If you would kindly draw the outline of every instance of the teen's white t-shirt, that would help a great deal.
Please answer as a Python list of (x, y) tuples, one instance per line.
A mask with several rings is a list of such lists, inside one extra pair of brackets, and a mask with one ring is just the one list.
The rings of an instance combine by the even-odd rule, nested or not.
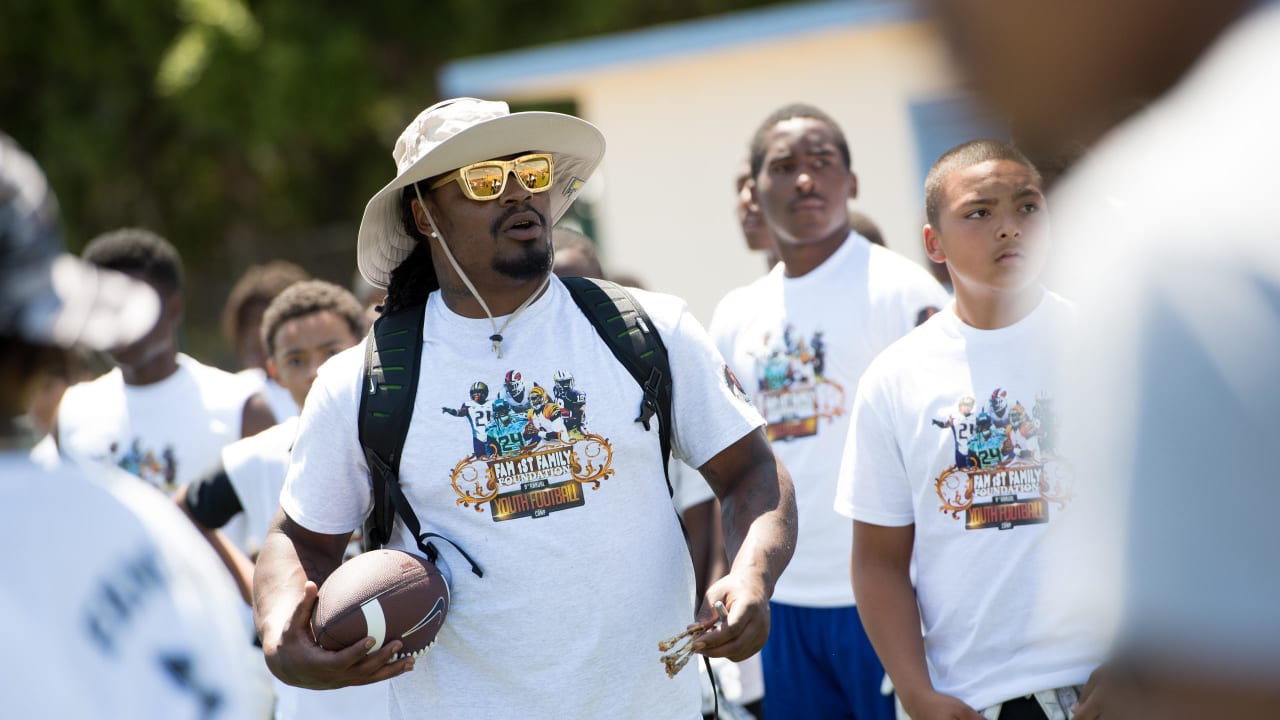
[[(557, 278), (506, 330), (500, 359), (491, 349), (489, 320), (458, 317), (435, 293), (428, 304), (419, 388), (401, 467), (401, 483), (425, 531), (437, 532), (463, 547), (485, 570), (478, 578), (456, 551), (438, 539), (439, 565), (451, 584), (451, 611), (433, 649), (409, 673), (391, 680), (392, 716), (566, 718), (698, 718), (700, 701), (696, 671), (667, 678), (656, 643), (685, 629), (694, 614), (692, 565), (665, 482), (657, 434), (635, 422), (642, 394), (638, 385), (613, 356)], [(364, 350), (358, 346), (326, 362), (307, 399), (281, 504), (292, 519), (312, 531), (338, 535), (360, 526), (371, 505), (368, 472), (358, 441), (357, 420)], [(677, 298), (634, 290), (667, 346), (674, 375), (673, 437), (676, 453), (698, 467), (762, 423), (757, 413), (736, 392), (711, 341)], [(472, 402), (471, 387), (484, 382), (491, 416), (485, 424), (489, 457), (478, 456), (471, 416), (444, 412)], [(518, 371), (524, 386), (510, 395), (532, 405), (520, 414), (502, 397), (504, 377)], [(415, 543), (397, 519), (391, 547), (417, 552)]]
[(252, 667), (262, 665), (261, 651), (254, 649), (239, 616), (243, 603), (210, 547), (168, 498), (117, 471), (67, 460), (37, 461), (22, 452), (0, 452), (0, 519), (7, 531), (28, 541), (0, 556), (0, 608), (9, 623), (5, 638), (12, 648), (0, 662), (0, 718), (176, 718), (241, 720), (262, 709)]
[(241, 506), (250, 547), (255, 550), (261, 546), (279, 505), (279, 497), (290, 462), (290, 453), (298, 430), (298, 418), (294, 416), (257, 434), (228, 444), (221, 452), (222, 466), (236, 494)]
[[(257, 434), (230, 444), (222, 450), (223, 468), (240, 502), (251, 549), (255, 551), (260, 548), (277, 510), (298, 428), (298, 417), (294, 416)], [(370, 720), (387, 717), (388, 684), (379, 683), (328, 690), (313, 690), (294, 687), (275, 680), (276, 705), (275, 720), (317, 720), (349, 718), (359, 715)]]
[(786, 604), (811, 607), (837, 607), (855, 604), (848, 571), (851, 545), (849, 522), (830, 509), (846, 435), (849, 413), (860, 376), (875, 355), (916, 326), (930, 312), (950, 302), (943, 288), (918, 264), (852, 233), (841, 247), (819, 267), (801, 277), (787, 278), (781, 263), (752, 284), (730, 292), (717, 306), (711, 325), (712, 337), (766, 421), (773, 448), (791, 475), (795, 488), (799, 519), (798, 540), (792, 560), (777, 582), (773, 600)]
[[(1048, 291), (1036, 309), (1021, 321), (999, 330), (979, 330), (962, 323), (951, 306), (878, 356), (863, 376), (856, 401), (835, 504), (836, 511), (862, 522), (887, 526), (915, 525), (916, 590), (923, 624), (925, 649), (934, 688), (979, 709), (1036, 691), (1084, 683), (1104, 653), (1090, 627), (1089, 616), (1068, 606), (1039, 604), (1042, 595), (1074, 581), (1071, 566), (1049, 567), (1047, 550), (1053, 528), (1070, 521), (1076, 480), (1072, 460), (1076, 449), (1062, 446), (1062, 419), (1054, 407), (1059, 390), (1057, 342), (1073, 329), (1073, 309), (1064, 299)], [(973, 398), (973, 432), (964, 444), (952, 430), (966, 398)]]
[(217, 466), (222, 448), (241, 437), (244, 405), (255, 390), (253, 383), (179, 353), (177, 370), (166, 379), (144, 386), (125, 385), (120, 369), (114, 369), (94, 380), (72, 386), (65, 393), (58, 410), (58, 443), (62, 451), (72, 456), (114, 465), (168, 492), (197, 479)]

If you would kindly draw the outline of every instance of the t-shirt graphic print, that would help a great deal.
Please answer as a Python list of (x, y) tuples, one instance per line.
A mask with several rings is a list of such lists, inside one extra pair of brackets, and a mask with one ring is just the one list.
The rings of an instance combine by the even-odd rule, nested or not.
[(934, 483), (940, 503), (939, 510), (957, 520), (963, 519), (965, 530), (999, 529), (1006, 530), (1023, 525), (1049, 523), (1052, 506), (1063, 509), (1072, 500), (1075, 474), (1070, 463), (1056, 455), (1053, 441), (1057, 423), (1052, 397), (1047, 393), (1036, 393), (1029, 411), (1019, 398), (1010, 406), (1007, 391), (996, 387), (987, 403), (975, 413), (973, 396), (965, 395), (957, 401), (955, 414), (931, 419), (932, 425), (951, 434), (955, 447), (954, 463), (942, 471)]
[(830, 421), (846, 413), (845, 391), (841, 384), (825, 376), (826, 345), (821, 329), (814, 330), (808, 337), (796, 332), (794, 325), (787, 323), (780, 333), (767, 332), (763, 335), (759, 349), (751, 353), (757, 382), (755, 401), (758, 410), (766, 417), (768, 438), (773, 441), (818, 435), (820, 423)]
[(545, 385), (535, 380), (528, 385), (523, 374), (512, 368), (496, 386), (502, 389), (490, 400), (490, 384), (479, 379), (470, 384), (467, 400), (456, 407), (442, 406), (443, 413), (467, 420), (469, 437), (470, 453), (457, 461), (450, 478), (460, 507), (469, 507), (480, 513), (488, 511), (494, 522), (547, 516), (552, 513), (585, 505), (584, 484), (596, 489), (612, 475), (613, 448), (608, 439), (590, 431), (587, 416), (587, 395), (569, 370), (557, 370)]

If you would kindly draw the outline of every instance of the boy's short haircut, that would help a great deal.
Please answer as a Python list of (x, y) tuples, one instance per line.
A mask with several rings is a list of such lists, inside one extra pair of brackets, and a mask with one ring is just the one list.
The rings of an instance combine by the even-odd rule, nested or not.
[(249, 319), (248, 312), (256, 305), (266, 306), (284, 290), (295, 283), (310, 279), (309, 273), (295, 263), (284, 260), (274, 260), (266, 263), (249, 267), (232, 288), (224, 305), (221, 317), (221, 328), (225, 338), (234, 344), (241, 330)]
[(1041, 173), (1028, 157), (1010, 143), (994, 139), (977, 139), (960, 144), (943, 153), (935, 162), (929, 171), (925, 181), (926, 214), (928, 223), (936, 229), (938, 225), (942, 202), (942, 184), (946, 177), (954, 171), (964, 169), (984, 162), (1004, 160), (1015, 162), (1023, 165), (1032, 171), (1037, 183), (1042, 183)]
[(274, 334), (284, 323), (297, 318), (325, 311), (333, 312), (346, 323), (354, 338), (360, 338), (364, 332), (364, 309), (352, 293), (341, 286), (322, 280), (308, 280), (293, 284), (276, 296), (264, 313), (261, 330), (263, 344), (269, 357), (273, 355), (276, 348)]
[(82, 253), (82, 259), (96, 266), (122, 272), (144, 281), (166, 296), (181, 291), (183, 287), (183, 269), (181, 257), (174, 246), (156, 233), (142, 228), (124, 228), (99, 235), (88, 244)]
[(812, 119), (828, 126), (832, 133), (836, 144), (847, 170), (852, 170), (850, 150), (842, 130), (833, 118), (815, 106), (802, 103), (791, 103), (780, 108), (769, 115), (754, 134), (749, 147), (749, 157), (751, 178), (757, 178), (762, 170), (766, 149), (766, 139), (769, 132), (778, 124), (786, 120), (797, 118)]

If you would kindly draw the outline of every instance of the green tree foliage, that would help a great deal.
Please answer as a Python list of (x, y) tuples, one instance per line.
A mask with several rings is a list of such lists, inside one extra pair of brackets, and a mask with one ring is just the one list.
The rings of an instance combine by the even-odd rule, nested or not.
[(554, 2), (460, 0), (343, 2), (331, 0), (5, 0), (0, 11), (0, 126), (41, 160), (61, 201), (70, 246), (77, 249), (98, 233), (124, 226), (146, 226), (168, 237), (181, 251), (188, 268), (188, 347), (202, 357), (230, 365), (230, 351), (217, 335), (216, 318), (228, 288), (248, 265), (279, 257), (296, 261), (317, 275), (347, 285), (354, 271), (354, 236), (365, 202), (394, 172), (389, 149), (408, 118), (436, 99), (435, 71), (448, 60), (615, 32), (778, 2), (774, 0), (573, 0)]

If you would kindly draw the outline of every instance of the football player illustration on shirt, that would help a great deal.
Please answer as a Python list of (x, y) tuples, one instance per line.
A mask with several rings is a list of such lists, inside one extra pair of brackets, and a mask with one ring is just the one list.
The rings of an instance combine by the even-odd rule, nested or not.
[(771, 440), (784, 440), (815, 435), (819, 430), (819, 419), (836, 417), (846, 412), (843, 387), (825, 376), (826, 343), (822, 330), (815, 330), (807, 340), (791, 323), (782, 328), (780, 344), (771, 332), (764, 333), (761, 349), (753, 354), (757, 379), (756, 405), (767, 420), (766, 432)]
[(998, 388), (992, 392), (989, 404), (991, 409), (989, 413), (994, 424), (998, 427), (1005, 427), (1009, 421), (1007, 417), (1008, 408), (1007, 401), (1007, 392), (1000, 388)]
[(1028, 416), (1022, 404), (1018, 402), (1009, 410), (1009, 420), (1003, 449), (1005, 461), (1022, 460), (1040, 460), (1039, 436), (1040, 432), (1036, 422)]
[(470, 388), (470, 403), (464, 403), (458, 408), (442, 407), (442, 412), (457, 417), (464, 417), (468, 419), (472, 430), (473, 450), (473, 457), (481, 458), (489, 455), (487, 427), (492, 417), (492, 403), (487, 402), (489, 391), (488, 387), (484, 382), (475, 381)]
[(1036, 395), (1032, 411), (1032, 415), (1039, 430), (1039, 449), (1042, 454), (1055, 455), (1053, 440), (1056, 427), (1056, 416), (1053, 406), (1053, 399), (1046, 394), (1042, 393)]
[(567, 370), (556, 371), (549, 386), (534, 381), (527, 387), (520, 371), (507, 371), (496, 398), (487, 402), (489, 386), (479, 380), (471, 386), (471, 401), (458, 408), (442, 408), (443, 413), (471, 420), (473, 453), (457, 462), (450, 478), (460, 506), (490, 513), (495, 522), (524, 518), (539, 518), (554, 512), (586, 505), (583, 486), (592, 483), (597, 490), (603, 480), (613, 477), (612, 447), (607, 439), (588, 431), (586, 420), (586, 393), (575, 385), (574, 375)]
[(1056, 456), (1051, 438), (1055, 422), (1051, 397), (1044, 393), (1037, 394), (1030, 414), (1021, 401), (1009, 398), (1007, 390), (998, 388), (990, 395), (990, 405), (973, 414), (976, 402), (972, 396), (963, 396), (956, 405), (960, 415), (949, 415), (945, 420), (931, 419), (932, 425), (951, 431), (955, 445), (954, 464), (941, 472), (936, 481), (936, 492), (942, 503), (939, 509), (958, 520), (963, 516), (965, 530), (999, 529), (1006, 530), (1023, 525), (1049, 523), (1051, 504), (1063, 509), (1073, 498), (1074, 472), (1069, 462)]
[[(122, 470), (143, 480), (150, 484), (170, 491), (174, 489), (177, 469), (177, 461), (172, 447), (166, 447), (161, 453), (159, 459), (153, 450), (142, 450), (140, 438), (135, 438), (130, 445), (129, 450), (118, 457), (116, 463)], [(119, 448), (113, 443), (109, 449), (113, 457)]]
[(574, 386), (574, 378), (571, 373), (563, 370), (555, 372), (553, 393), (556, 400), (564, 409), (564, 423), (569, 439), (579, 439), (585, 437), (587, 430), (585, 412), (586, 394)]
[(536, 428), (539, 438), (543, 440), (558, 440), (565, 432), (565, 417), (566, 411), (557, 403), (551, 400), (545, 388), (535, 382), (529, 394), (530, 407), (527, 413), (529, 423)]
[(1002, 459), (1002, 453), (1005, 437), (1005, 428), (996, 425), (989, 413), (984, 411), (979, 413), (975, 421), (975, 430), (969, 441), (968, 466), (981, 469), (995, 467)]
[(515, 412), (505, 397), (498, 397), (493, 404), (493, 416), (486, 429), (489, 446), (489, 456), (508, 457), (519, 454), (529, 445), (537, 442), (536, 429), (529, 426), (527, 415)]
[(512, 410), (517, 413), (523, 413), (529, 410), (530, 404), (526, 394), (526, 388), (521, 373), (513, 369), (507, 372), (504, 379), (502, 396), (506, 399)]
[(972, 396), (965, 396), (960, 399), (957, 404), (958, 415), (948, 415), (945, 420), (931, 419), (932, 424), (940, 428), (951, 428), (955, 445), (955, 461), (957, 467), (968, 467), (969, 448), (968, 444), (975, 428), (975, 418), (973, 412), (976, 401)]

